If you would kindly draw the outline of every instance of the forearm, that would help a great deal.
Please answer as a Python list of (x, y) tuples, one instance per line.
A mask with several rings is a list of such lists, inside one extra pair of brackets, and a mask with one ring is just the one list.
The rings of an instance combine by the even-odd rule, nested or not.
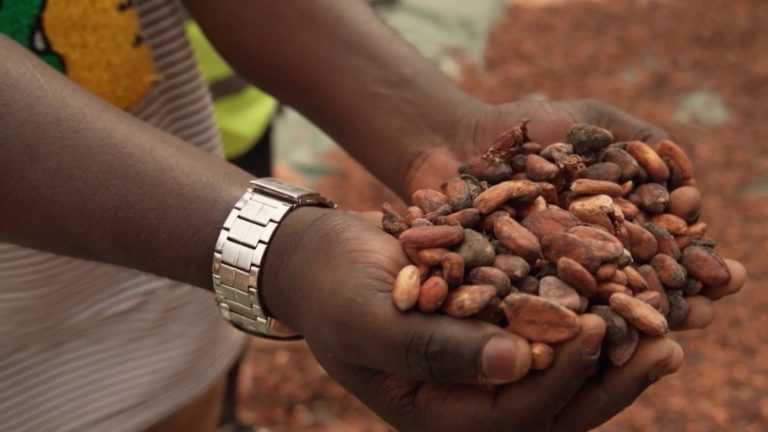
[(204, 287), (210, 287), (210, 264), (217, 235), (228, 212), (247, 186), (248, 174), (171, 136), (137, 120), (84, 91), (0, 34), (0, 155), (0, 240), (63, 254), (127, 266)]
[(378, 20), (364, 1), (306, 0), (279, 1), (227, 0), (216, 2), (188, 0), (191, 10), (216, 47), (243, 76), (264, 88), (284, 102), (297, 108), (327, 132), (378, 177), (398, 192), (404, 193), (404, 178), (409, 165), (417, 155), (427, 149), (447, 143), (471, 139), (467, 135), (469, 118), (482, 108), (481, 104), (460, 90), (447, 78)]

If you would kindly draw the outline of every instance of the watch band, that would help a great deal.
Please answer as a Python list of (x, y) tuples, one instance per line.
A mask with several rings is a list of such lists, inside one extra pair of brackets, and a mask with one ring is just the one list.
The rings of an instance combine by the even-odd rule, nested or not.
[(251, 181), (251, 186), (236, 204), (226, 219), (215, 246), (212, 270), (213, 284), (217, 303), (224, 318), (236, 327), (250, 334), (275, 339), (299, 339), (300, 335), (268, 314), (262, 306), (259, 294), (259, 276), (270, 241), (279, 224), (288, 213), (299, 206), (311, 205), (335, 208), (335, 204), (313, 191), (288, 184), (273, 178), (263, 178)]

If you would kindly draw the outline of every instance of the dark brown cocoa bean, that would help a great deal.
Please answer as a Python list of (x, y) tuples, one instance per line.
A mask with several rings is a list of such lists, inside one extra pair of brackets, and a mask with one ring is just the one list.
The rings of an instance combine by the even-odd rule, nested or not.
[(513, 175), (513, 171), (511, 167), (508, 163), (501, 161), (497, 161), (490, 159), (483, 159), (482, 156), (477, 156), (459, 167), (459, 173), (470, 175), (482, 181), (486, 181), (490, 183), (498, 183), (506, 180)]
[(499, 254), (494, 259), (493, 266), (501, 270), (509, 277), (511, 281), (518, 282), (526, 278), (530, 272), (530, 264), (524, 259), (515, 255)]
[(601, 262), (600, 258), (594, 250), (590, 246), (573, 234), (563, 233), (558, 233), (545, 237), (542, 247), (542, 251), (545, 257), (551, 262), (556, 263), (563, 257), (568, 257), (574, 260), (591, 272), (596, 271)]
[(618, 269), (617, 265), (614, 263), (607, 263), (600, 266), (595, 273), (595, 279), (599, 282), (604, 282), (611, 281)]
[(477, 267), (471, 270), (468, 275), (468, 279), (471, 284), (478, 285), (490, 285), (495, 287), (497, 291), (496, 295), (501, 298), (505, 297), (512, 291), (512, 287), (510, 279), (503, 271), (495, 267), (484, 266), (480, 267)]
[(594, 277), (581, 265), (576, 261), (568, 257), (561, 257), (557, 262), (557, 274), (560, 279), (574, 289), (581, 295), (588, 298), (594, 296), (597, 291), (597, 283)]
[(496, 295), (496, 288), (489, 285), (462, 285), (449, 293), (442, 307), (443, 310), (447, 315), (458, 318), (464, 318), (476, 314), (486, 307)]
[(459, 285), (463, 282), (465, 270), (465, 264), (460, 254), (453, 252), (449, 252), (444, 255), (441, 263), (443, 276), (446, 281), (451, 287), (455, 287)]
[(690, 310), (690, 306), (687, 301), (683, 297), (681, 291), (674, 290), (668, 292), (668, 296), (670, 305), (670, 310), (667, 319), (670, 327), (675, 327), (683, 323), (689, 315)]
[(458, 176), (449, 180), (440, 187), (447, 198), (447, 203), (455, 210), (465, 209), (472, 206), (474, 198), (471, 194), (469, 187), (462, 177)]
[(498, 218), (503, 217), (513, 217), (506, 211), (502, 210), (498, 210), (489, 214), (482, 219), (481, 225), (481, 229), (485, 232), (493, 232), (493, 228), (495, 223)]
[(635, 159), (642, 168), (646, 171), (649, 178), (658, 183), (665, 183), (669, 177), (669, 169), (658, 154), (648, 145), (641, 141), (631, 141), (628, 145), (627, 150)]
[(703, 290), (704, 286), (701, 282), (693, 278), (689, 277), (686, 282), (686, 285), (683, 290), (686, 295), (690, 296), (694, 296), (698, 294)]
[(635, 293), (641, 292), (646, 290), (648, 286), (646, 281), (643, 277), (633, 266), (627, 266), (622, 269), (624, 273), (627, 277), (627, 286)]
[(682, 289), (685, 285), (687, 277), (687, 272), (675, 259), (668, 255), (664, 254), (658, 254), (651, 260), (651, 264), (658, 275), (659, 279), (666, 288), (671, 290)]
[[(450, 214), (446, 216), (439, 217), (437, 221), (438, 224), (446, 224), (451, 225), (458, 224), (465, 228), (475, 228), (480, 222), (480, 215), (478, 210), (473, 208), (466, 208)], [(440, 223), (444, 221), (446, 223)]]
[(625, 149), (617, 148), (608, 148), (604, 155), (604, 161), (613, 163), (620, 167), (621, 173), (618, 180), (621, 182), (625, 182), (635, 177), (639, 171), (640, 167), (638, 163)]
[(661, 297), (661, 303), (658, 310), (665, 316), (669, 313), (669, 301), (660, 279), (651, 265), (646, 264), (637, 268), (638, 273), (646, 280), (648, 291), (654, 291), (659, 293)]
[(610, 131), (593, 125), (585, 124), (575, 124), (569, 131), (566, 137), (568, 142), (572, 144), (575, 150), (578, 154), (587, 155), (594, 153), (605, 148), (614, 141), (613, 136)]
[(521, 149), (523, 153), (523, 154), (527, 155), (534, 154), (538, 154), (542, 151), (544, 147), (542, 144), (534, 142), (527, 142), (522, 145)]
[(403, 218), (387, 202), (382, 205), (382, 226), (383, 230), (397, 238), (407, 229), (409, 228)]
[(534, 181), (540, 182), (554, 179), (559, 174), (559, 170), (558, 166), (544, 158), (536, 154), (530, 154), (526, 156), (525, 168), (524, 166), (527, 177)]
[(594, 314), (602, 318), (606, 325), (605, 342), (612, 344), (616, 344), (620, 343), (626, 339), (628, 330), (626, 320), (612, 310), (610, 306), (602, 305), (595, 305), (590, 308), (590, 313)]
[(567, 157), (573, 154), (574, 152), (573, 146), (571, 144), (561, 143), (556, 143), (545, 146), (540, 155), (545, 158), (555, 163), (559, 163)]
[(683, 180), (689, 180), (693, 178), (694, 171), (693, 170), (693, 165), (685, 152), (676, 144), (670, 140), (661, 140), (656, 146), (656, 151), (659, 156), (664, 157), (668, 157), (674, 161), (676, 165), (680, 168)]
[(698, 189), (690, 186), (684, 186), (676, 189), (670, 193), (670, 199), (668, 207), (668, 212), (675, 215), (690, 223), (695, 222), (699, 217), (701, 210), (701, 197)]
[(447, 297), (449, 290), (448, 284), (442, 277), (436, 276), (432, 276), (425, 281), (421, 286), (418, 301), (418, 307), (421, 312), (427, 313), (431, 313), (439, 309), (442, 305)]
[(522, 221), (522, 225), (537, 237), (541, 241), (548, 235), (564, 232), (580, 223), (579, 219), (574, 216), (570, 213), (560, 208), (550, 207), (540, 212), (534, 213), (528, 216)]
[(593, 249), (603, 263), (608, 262), (613, 262), (620, 257), (624, 249), (623, 244), (614, 236), (602, 229), (584, 225), (579, 225), (568, 230), (568, 233), (576, 235), (581, 240)]
[(621, 293), (629, 295), (633, 295), (631, 291), (627, 286), (611, 282), (604, 282), (602, 283), (598, 283), (597, 296), (604, 301), (608, 301), (613, 294), (617, 293)]
[(724, 261), (711, 249), (705, 247), (695, 246), (690, 246), (682, 253), (682, 265), (693, 278), (703, 283), (705, 287), (709, 287), (718, 288), (727, 285), (730, 281), (731, 276), (728, 268)]
[(534, 295), (538, 295), (538, 290), (539, 280), (532, 276), (527, 276), (517, 285), (519, 290), (524, 293)]
[(636, 224), (631, 222), (626, 222), (623, 224), (626, 229), (630, 240), (630, 247), (629, 249), (634, 259), (639, 262), (649, 262), (658, 251), (658, 244), (656, 238), (651, 232)]
[(482, 234), (471, 229), (464, 229), (464, 240), (457, 251), (463, 260), (466, 268), (472, 268), (480, 266), (487, 266), (492, 264), (494, 260), (495, 254), (494, 248), (488, 239)]
[(622, 170), (617, 164), (610, 162), (600, 162), (602, 163), (597, 163), (590, 166), (581, 173), (582, 178), (589, 179), (606, 181), (616, 183), (619, 181)]
[(539, 296), (554, 302), (571, 310), (576, 312), (580, 309), (581, 303), (579, 295), (576, 290), (555, 276), (545, 276), (539, 282)]
[(639, 343), (639, 331), (635, 328), (629, 325), (627, 329), (627, 336), (622, 342), (608, 344), (607, 351), (609, 359), (614, 366), (620, 367), (627, 363), (631, 359), (635, 352)]
[(681, 255), (680, 248), (672, 235), (663, 227), (657, 224), (651, 223), (645, 223), (644, 228), (653, 235), (657, 242), (658, 248), (658, 253), (665, 254), (671, 256), (676, 260), (681, 260)]
[(652, 213), (662, 213), (669, 203), (670, 198), (669, 193), (663, 185), (656, 183), (645, 183), (647, 184), (642, 184), (635, 189), (634, 194), (639, 200), (639, 202), (634, 202), (638, 207), (647, 212)]
[(503, 246), (511, 251), (515, 254), (525, 259), (529, 262), (534, 262), (539, 256), (541, 252), (541, 246), (537, 237), (512, 218), (507, 217), (503, 217), (496, 220), (494, 227), (494, 234)]

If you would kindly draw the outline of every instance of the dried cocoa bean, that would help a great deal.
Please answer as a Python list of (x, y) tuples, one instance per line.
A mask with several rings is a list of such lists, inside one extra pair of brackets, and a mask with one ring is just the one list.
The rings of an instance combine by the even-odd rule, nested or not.
[(418, 298), (418, 307), (421, 312), (427, 313), (431, 313), (439, 309), (447, 298), (449, 288), (447, 283), (442, 277), (436, 276), (432, 276), (425, 281), (421, 286)]
[(693, 165), (685, 152), (676, 144), (670, 140), (662, 140), (657, 144), (656, 149), (657, 154), (662, 157), (668, 157), (674, 161), (676, 165), (680, 168), (683, 180), (689, 180), (693, 178)]
[(523, 153), (523, 154), (527, 155), (534, 154), (538, 154), (542, 151), (544, 147), (542, 144), (534, 142), (527, 142), (522, 145), (521, 149)]
[(494, 227), (494, 234), (503, 246), (511, 251), (515, 254), (525, 259), (529, 262), (534, 262), (539, 256), (541, 252), (541, 246), (538, 238), (512, 218), (507, 217), (503, 217), (496, 220)]
[(687, 277), (687, 272), (675, 259), (668, 255), (664, 254), (658, 254), (651, 260), (651, 264), (658, 275), (659, 279), (666, 288), (671, 290), (682, 289), (685, 285)]
[(438, 225), (442, 224), (453, 225), (458, 224), (465, 228), (475, 228), (480, 222), (480, 215), (477, 209), (471, 208), (466, 208), (445, 216), (438, 217), (437, 222)]
[(666, 213), (653, 216), (651, 219), (651, 223), (659, 225), (665, 228), (670, 234), (675, 235), (681, 235), (687, 233), (687, 223), (681, 218), (675, 215)]
[(531, 341), (549, 343), (559, 343), (573, 338), (580, 332), (581, 326), (578, 316), (572, 311), (556, 303), (546, 299), (523, 293), (513, 293), (503, 299), (502, 306), (508, 322), (507, 330), (520, 335)]
[(426, 219), (422, 218), (415, 218), (411, 224), (411, 228), (421, 227), (434, 226), (434, 224), (430, 221)]
[(617, 183), (620, 178), (622, 170), (617, 164), (610, 162), (600, 162), (592, 165), (586, 168), (581, 174), (582, 178), (595, 180), (599, 180)]
[(587, 155), (594, 153), (606, 147), (614, 141), (613, 136), (610, 131), (593, 125), (585, 124), (576, 124), (571, 128), (567, 134), (567, 141), (572, 144), (575, 150), (578, 154)]
[(694, 296), (698, 294), (703, 290), (704, 286), (701, 282), (693, 278), (689, 277), (686, 282), (686, 285), (683, 290), (686, 295), (690, 296)]
[(394, 281), (392, 293), (393, 302), (398, 309), (402, 311), (406, 311), (413, 307), (418, 300), (421, 283), (421, 275), (418, 267), (414, 265), (407, 265), (400, 270)]
[(500, 327), (505, 327), (506, 325), (504, 314), (501, 308), (501, 299), (494, 296), (484, 308), (473, 317), (473, 319), (491, 323)]
[(584, 222), (601, 226), (612, 232), (614, 227), (612, 217), (614, 213), (613, 199), (607, 195), (594, 195), (573, 200), (569, 207), (570, 212), (579, 219)]
[(489, 159), (484, 159), (480, 156), (472, 158), (468, 163), (459, 166), (459, 172), (463, 174), (468, 174), (482, 181), (486, 181), (490, 183), (498, 183), (506, 180), (513, 175), (513, 171), (511, 167), (508, 163), (501, 161), (496, 161)]
[(468, 279), (471, 284), (478, 285), (490, 285), (496, 287), (496, 295), (502, 298), (509, 294), (512, 290), (512, 287), (510, 279), (503, 271), (495, 267), (485, 266), (477, 267), (471, 270), (468, 275)]
[(527, 276), (517, 285), (519, 290), (524, 293), (534, 295), (538, 295), (538, 290), (539, 280), (535, 277), (531, 276)]
[(540, 155), (545, 158), (555, 163), (559, 163), (567, 157), (574, 154), (574, 149), (571, 144), (561, 143), (555, 143), (547, 146), (541, 151)]
[(623, 198), (619, 197), (620, 198), (614, 198), (614, 207), (620, 208), (626, 220), (634, 220), (637, 216), (639, 210), (637, 206), (631, 202)]
[(559, 203), (559, 198), (557, 192), (557, 190), (553, 184), (548, 182), (541, 182), (537, 184), (539, 184), (541, 188), (541, 196), (547, 204), (557, 206)]
[(626, 273), (622, 270), (618, 270), (611, 281), (610, 282), (625, 286), (629, 285), (628, 284), (628, 277)]
[(567, 232), (575, 235), (594, 250), (602, 262), (613, 262), (620, 257), (624, 249), (623, 244), (615, 237), (609, 233), (601, 229), (590, 226), (581, 225), (572, 228)]
[(639, 200), (639, 202), (634, 203), (643, 210), (650, 213), (662, 213), (669, 203), (670, 199), (669, 193), (663, 185), (656, 183), (647, 183), (641, 185), (635, 189), (634, 194)]
[(621, 293), (629, 295), (632, 295), (632, 291), (628, 287), (612, 282), (604, 282), (598, 283), (597, 290), (597, 296), (607, 302), (613, 294), (617, 293)]
[[(446, 203), (435, 210), (430, 212), (426, 213), (423, 218), (428, 220), (434, 224), (436, 224), (437, 220), (442, 217), (446, 216), (452, 213), (454, 209), (450, 205)], [(457, 223), (447, 223), (445, 224), (460, 225)]]
[(676, 260), (680, 260), (681, 256), (680, 248), (672, 235), (663, 227), (657, 224), (651, 223), (645, 223), (644, 228), (653, 235), (657, 242), (658, 248), (658, 253), (665, 254), (671, 256)]
[(579, 219), (572, 214), (562, 209), (554, 207), (551, 207), (539, 212), (529, 215), (522, 221), (522, 225), (537, 237), (541, 242), (548, 235), (564, 232), (580, 223)]
[(455, 210), (466, 209), (472, 205), (474, 199), (467, 183), (462, 177), (458, 176), (451, 179), (442, 185), (441, 188), (444, 194), (447, 198), (447, 203)]
[(607, 263), (600, 266), (595, 273), (595, 279), (600, 282), (604, 282), (611, 281), (618, 269), (617, 265), (614, 263)]
[(568, 257), (574, 260), (591, 272), (596, 271), (601, 262), (600, 258), (594, 250), (590, 246), (573, 234), (563, 233), (558, 233), (545, 237), (542, 247), (542, 252), (546, 259), (553, 263), (557, 263), (561, 257)]
[(641, 292), (646, 290), (648, 286), (647, 282), (643, 277), (633, 266), (627, 266), (622, 269), (624, 273), (627, 277), (627, 286), (635, 293)]
[(612, 344), (616, 344), (620, 343), (626, 339), (628, 330), (626, 320), (612, 310), (610, 306), (600, 305), (595, 305), (590, 308), (590, 313), (594, 314), (602, 318), (606, 325), (605, 342)]
[(574, 181), (571, 185), (571, 190), (581, 195), (598, 195), (602, 194), (614, 197), (618, 197), (622, 196), (622, 186), (613, 182), (601, 180), (595, 180), (582, 178)]
[(536, 154), (530, 154), (526, 156), (525, 168), (524, 166), (527, 177), (534, 181), (540, 182), (554, 179), (559, 174), (559, 170), (558, 166), (544, 158)]
[(695, 222), (699, 217), (701, 210), (701, 197), (698, 189), (690, 186), (684, 186), (676, 189), (670, 193), (668, 209), (669, 213), (677, 216), (689, 223)]
[(630, 247), (629, 249), (634, 259), (640, 262), (648, 262), (658, 251), (658, 244), (656, 239), (651, 232), (636, 224), (631, 222), (626, 222), (623, 224), (626, 229), (630, 240)]
[(633, 263), (634, 261), (631, 254), (629, 250), (625, 249), (624, 249), (621, 256), (620, 256), (616, 262), (617, 266), (621, 269), (622, 269), (629, 265)]
[(421, 189), (414, 192), (411, 197), (411, 201), (425, 213), (430, 213), (447, 204), (447, 197), (441, 192), (431, 189)]
[(420, 226), (410, 228), (406, 230), (400, 235), (399, 240), (403, 249), (422, 249), (451, 246), (460, 243), (464, 240), (464, 230), (459, 226)]
[(620, 167), (621, 173), (618, 180), (621, 182), (625, 182), (632, 179), (638, 174), (640, 167), (637, 161), (624, 149), (614, 147), (607, 149), (604, 155), (604, 161), (613, 163)]
[(674, 328), (684, 322), (688, 316), (690, 311), (690, 306), (687, 301), (683, 297), (681, 291), (676, 290), (668, 292), (668, 296), (670, 305), (670, 310), (667, 319), (670, 326)]
[(659, 311), (661, 309), (662, 301), (662, 296), (659, 292), (655, 291), (642, 291), (644, 292), (637, 293), (634, 297), (647, 303)]
[(424, 214), (420, 208), (416, 206), (411, 206), (407, 208), (405, 216), (404, 215), (404, 220), (409, 227), (413, 224), (414, 220), (421, 218), (423, 218)]
[(638, 163), (647, 173), (649, 178), (658, 183), (665, 183), (669, 177), (669, 169), (658, 154), (649, 146), (643, 142), (639, 141), (631, 141), (628, 145), (627, 150), (635, 159)]
[(521, 218), (524, 218), (534, 213), (540, 212), (548, 208), (546, 200), (542, 196), (538, 196), (531, 204), (521, 208), (518, 213)]
[(418, 251), (418, 262), (425, 265), (434, 266), (441, 265), (443, 257), (451, 250), (444, 248), (430, 248)]
[(539, 296), (554, 302), (571, 310), (576, 312), (580, 309), (581, 305), (579, 294), (573, 288), (554, 276), (545, 276), (539, 282)]
[(384, 231), (398, 238), (402, 232), (409, 228), (408, 226), (400, 215), (387, 203), (382, 204), (382, 227)]
[(449, 286), (454, 287), (459, 285), (463, 282), (465, 270), (465, 264), (463, 258), (458, 253), (450, 252), (444, 255), (441, 263), (442, 267), (443, 277), (449, 285)]
[(646, 334), (653, 336), (660, 336), (669, 332), (669, 326), (664, 316), (657, 310), (648, 304), (627, 294), (618, 292), (611, 296), (609, 302), (612, 309), (624, 318), (631, 324)]
[(651, 291), (658, 292), (661, 298), (659, 308), (658, 308), (661, 313), (666, 316), (669, 311), (669, 301), (660, 279), (651, 265), (643, 265), (637, 268), (638, 273), (646, 280), (647, 286), (647, 291)]
[(523, 205), (531, 203), (541, 192), (541, 187), (536, 183), (526, 180), (509, 180), (492, 186), (481, 193), (475, 198), (473, 205), (482, 214), (488, 214), (495, 210), (502, 204), (506, 202), (510, 202), (514, 205)]
[(497, 219), (503, 217), (513, 217), (506, 211), (502, 210), (498, 210), (489, 214), (482, 219), (481, 225), (481, 229), (485, 232), (493, 232), (493, 228)]
[(464, 318), (476, 314), (486, 307), (491, 300), (496, 296), (496, 288), (490, 285), (462, 285), (449, 293), (442, 307), (443, 310), (447, 315), (458, 318)]
[(594, 296), (597, 292), (597, 283), (594, 277), (581, 265), (576, 261), (568, 257), (561, 257), (557, 262), (557, 275), (561, 280), (574, 289), (581, 295), (588, 298)]
[(635, 352), (639, 343), (639, 333), (637, 329), (631, 326), (628, 326), (627, 333), (627, 337), (622, 341), (618, 343), (610, 343), (607, 348), (608, 357), (612, 364), (617, 367), (621, 367), (631, 359)]
[(510, 279), (512, 281), (516, 282), (521, 281), (529, 275), (530, 271), (530, 266), (528, 262), (522, 258), (517, 256), (505, 254), (499, 254), (494, 259), (493, 266), (504, 272)]
[(682, 253), (682, 265), (692, 277), (701, 282), (707, 287), (711, 287), (718, 288), (727, 285), (730, 281), (731, 276), (728, 268), (724, 261), (711, 249), (705, 247), (695, 246), (690, 246)]
[(555, 352), (553, 348), (546, 344), (539, 342), (533, 342), (531, 345), (531, 369), (538, 370), (546, 370), (553, 364)]

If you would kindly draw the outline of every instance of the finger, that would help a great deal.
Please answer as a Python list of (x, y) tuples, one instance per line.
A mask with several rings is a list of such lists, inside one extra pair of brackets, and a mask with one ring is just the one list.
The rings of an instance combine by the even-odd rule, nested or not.
[(631, 115), (604, 102), (593, 100), (576, 101), (587, 122), (604, 128), (609, 130), (613, 133), (615, 141), (638, 140), (653, 144), (668, 137), (667, 133), (658, 127)]
[(701, 329), (706, 328), (714, 320), (715, 314), (715, 310), (713, 302), (708, 298), (701, 296), (694, 296), (692, 297), (686, 297), (685, 300), (690, 306), (690, 311), (685, 320), (672, 328), (672, 330), (679, 331)]
[[(553, 365), (547, 370), (530, 376), (512, 385), (506, 386), (499, 392), (498, 403), (510, 405), (504, 411), (511, 417), (528, 417), (538, 419), (551, 419), (579, 391), (585, 380), (594, 373), (600, 353), (601, 344), (606, 330), (606, 323), (596, 315), (587, 314), (580, 316), (582, 330), (578, 337), (564, 343), (557, 348)], [(526, 427), (538, 427), (542, 425), (530, 424)]]
[(362, 220), (367, 223), (371, 223), (380, 228), (382, 221), (382, 212), (378, 211), (350, 211), (349, 213), (355, 216), (360, 218)]
[(596, 376), (590, 380), (569, 405), (556, 415), (552, 431), (576, 431), (589, 430), (603, 423), (617, 414), (630, 404), (649, 386), (662, 377), (678, 370), (682, 363), (683, 357), (682, 348), (669, 338), (642, 338), (634, 357), (622, 367), (609, 369), (603, 374)]
[(731, 276), (729, 283), (724, 286), (715, 288), (711, 287), (706, 287), (702, 292), (703, 295), (713, 300), (717, 300), (726, 296), (734, 294), (742, 289), (747, 279), (747, 271), (743, 264), (737, 261), (729, 259), (724, 259), (729, 269)]

